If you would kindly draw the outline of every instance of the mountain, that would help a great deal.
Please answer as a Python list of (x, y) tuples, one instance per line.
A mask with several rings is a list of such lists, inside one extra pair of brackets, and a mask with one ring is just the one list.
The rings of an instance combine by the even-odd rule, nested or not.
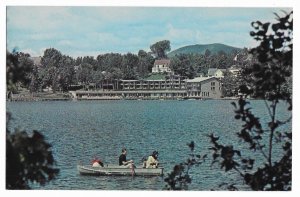
[(190, 53), (199, 54), (205, 54), (205, 51), (208, 49), (212, 54), (216, 54), (220, 51), (223, 51), (228, 54), (235, 50), (239, 51), (242, 50), (242, 49), (218, 43), (213, 43), (215, 44), (209, 44), (201, 45), (199, 44), (195, 45), (191, 45), (179, 48), (169, 53), (168, 52), (168, 57), (172, 57), (176, 55), (177, 54), (192, 54)]

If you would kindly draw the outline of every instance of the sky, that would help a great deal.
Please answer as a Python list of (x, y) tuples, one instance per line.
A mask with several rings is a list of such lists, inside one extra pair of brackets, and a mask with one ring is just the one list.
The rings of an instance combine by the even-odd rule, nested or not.
[(57, 49), (63, 53), (74, 57), (87, 55), (94, 56), (104, 53), (116, 52), (123, 54), (129, 52), (136, 53), (141, 49), (148, 51), (150, 50), (150, 45), (161, 40), (170, 40), (171, 44), (171, 51), (187, 45), (221, 43), (236, 47), (252, 47), (258, 44), (250, 37), (249, 32), (254, 29), (251, 26), (251, 22), (258, 20), (263, 22), (274, 21), (275, 17), (274, 12), (284, 15), (281, 10), (289, 11), (292, 9), (284, 8), (243, 8), (171, 7), (112, 7), (96, 6), (92, 7), (84, 6), (7, 6), (7, 48), (10, 52), (14, 49), (31, 54), (31, 56), (42, 56), (44, 50), (51, 47)]

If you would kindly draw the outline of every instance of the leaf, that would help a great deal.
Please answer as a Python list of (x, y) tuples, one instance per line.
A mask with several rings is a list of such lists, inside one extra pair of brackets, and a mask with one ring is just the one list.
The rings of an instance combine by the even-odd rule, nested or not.
[(235, 115), (235, 119), (240, 119), (242, 117), (239, 115)]
[(269, 22), (264, 24), (263, 23), (263, 27), (265, 34), (268, 30), (268, 28), (270, 24)]
[(192, 152), (193, 150), (194, 152), (195, 145), (194, 141), (191, 141), (188, 145)]
[(241, 152), (237, 150), (235, 150), (235, 153), (239, 156), (241, 156)]
[(235, 102), (231, 102), (232, 106), (233, 105), (236, 109), (237, 107)]

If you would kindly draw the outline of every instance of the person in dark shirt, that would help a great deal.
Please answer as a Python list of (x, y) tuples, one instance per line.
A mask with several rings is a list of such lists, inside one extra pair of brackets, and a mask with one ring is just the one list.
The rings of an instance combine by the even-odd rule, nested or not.
[(123, 148), (122, 151), (121, 155), (119, 157), (119, 166), (123, 166), (125, 167), (132, 168), (134, 167), (134, 163), (133, 160), (129, 160), (128, 162), (126, 158), (127, 152), (126, 148)]

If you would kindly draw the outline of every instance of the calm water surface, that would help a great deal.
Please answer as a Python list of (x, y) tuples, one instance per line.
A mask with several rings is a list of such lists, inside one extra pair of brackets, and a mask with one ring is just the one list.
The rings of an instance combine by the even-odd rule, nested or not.
[[(11, 112), (13, 117), (9, 127), (24, 129), (28, 131), (35, 129), (41, 131), (52, 145), (52, 149), (60, 172), (58, 178), (44, 187), (34, 186), (35, 189), (88, 189), (119, 190), (161, 190), (165, 187), (164, 177), (154, 177), (150, 178), (138, 177), (108, 177), (80, 176), (76, 168), (77, 163), (89, 164), (94, 156), (101, 158), (104, 162), (117, 164), (119, 155), (122, 147), (127, 147), (128, 153), (127, 158), (132, 159), (139, 165), (141, 158), (155, 150), (159, 150), (159, 159), (165, 169), (165, 173), (170, 172), (175, 164), (185, 161), (190, 151), (186, 144), (193, 140), (196, 144), (196, 152), (202, 154), (211, 152), (207, 149), (211, 146), (207, 134), (214, 133), (221, 137), (222, 142), (243, 148), (235, 133), (241, 128), (241, 122), (234, 120), (232, 101), (218, 100), (199, 101), (195, 100), (181, 101), (134, 101), (83, 101), (29, 102), (7, 102), (7, 110)], [(236, 182), (241, 179), (234, 173), (226, 173), (218, 169), (217, 165), (211, 166), (210, 156), (205, 163), (191, 170), (192, 182), (188, 189), (195, 190), (220, 190), (218, 186), (224, 182)], [(261, 117), (264, 122), (268, 121), (268, 112), (263, 101), (250, 101), (254, 113)], [(286, 104), (280, 104), (278, 117), (283, 120), (287, 119), (290, 115), (286, 110)], [(249, 188), (237, 185), (244, 191)], [(284, 129), (291, 129), (290, 124)], [(247, 151), (241, 154), (248, 155)], [(257, 154), (256, 158), (261, 157)]]

